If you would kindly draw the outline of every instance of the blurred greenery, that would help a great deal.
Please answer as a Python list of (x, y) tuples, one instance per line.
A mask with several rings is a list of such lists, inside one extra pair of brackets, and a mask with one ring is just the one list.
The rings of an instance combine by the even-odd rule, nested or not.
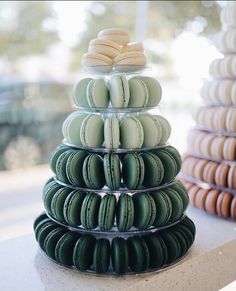
[[(148, 33), (147, 37), (165, 42), (169, 42), (172, 40), (185, 29), (192, 31), (200, 35), (208, 35), (214, 33), (220, 29), (219, 12), (219, 6), (216, 1), (149, 1), (148, 24)], [(87, 28), (83, 35), (81, 35), (76, 46), (74, 47), (72, 60), (71, 64), (72, 68), (77, 70), (80, 67), (81, 55), (87, 51), (89, 41), (94, 38), (101, 29), (108, 27), (122, 27), (128, 29), (134, 38), (136, 15), (136, 1), (98, 1), (90, 6), (87, 12), (86, 22)], [(159, 52), (156, 54), (149, 51), (149, 55), (154, 62), (169, 64), (170, 62), (165, 50), (161, 56)]]
[(58, 41), (58, 35), (54, 21), (54, 17), (49, 3), (45, 1), (0, 1), (0, 49), (1, 57), (11, 61), (20, 57), (35, 54), (45, 53), (49, 46)]

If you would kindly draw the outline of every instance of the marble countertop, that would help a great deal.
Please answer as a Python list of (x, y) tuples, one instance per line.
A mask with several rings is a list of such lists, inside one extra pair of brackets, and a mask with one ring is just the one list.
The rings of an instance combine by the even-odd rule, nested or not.
[(205, 290), (209, 291), (214, 290), (218, 290), (236, 279), (236, 223), (208, 215), (196, 209), (189, 209), (188, 214), (195, 222), (197, 228), (196, 241), (188, 256), (178, 264), (169, 269), (162, 272), (130, 276), (132, 275), (113, 277), (115, 276), (98, 276), (80, 273), (75, 271), (69, 270), (55, 264), (49, 260), (39, 251), (33, 235), (24, 236), (13, 239), (0, 241), (0, 291), (25, 290), (23, 291), (32, 290), (36, 291), (43, 290), (140, 290), (192, 290)]

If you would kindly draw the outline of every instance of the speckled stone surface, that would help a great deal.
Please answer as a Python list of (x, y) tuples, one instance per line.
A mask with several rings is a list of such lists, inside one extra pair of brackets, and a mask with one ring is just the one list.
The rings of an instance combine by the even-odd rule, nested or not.
[(10, 240), (0, 241), (0, 291), (24, 290), (25, 291), (32, 290), (36, 291), (41, 290), (55, 290), (59, 291), (64, 290), (154, 290), (189, 290), (187, 291), (200, 290), (206, 291), (217, 290), (236, 279), (236, 223), (208, 215), (196, 209), (189, 208), (188, 214), (196, 223), (197, 231), (195, 243), (189, 254), (183, 261), (169, 269), (161, 272), (134, 276), (127, 275), (118, 277), (110, 276), (97, 276), (84, 274), (74, 271), (68, 270), (56, 265), (39, 252), (36, 242), (33, 235), (29, 235)]

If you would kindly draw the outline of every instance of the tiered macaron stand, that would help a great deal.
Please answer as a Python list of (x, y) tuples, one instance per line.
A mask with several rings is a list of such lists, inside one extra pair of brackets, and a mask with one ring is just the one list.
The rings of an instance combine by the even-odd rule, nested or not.
[[(64, 139), (63, 144), (53, 152), (51, 160), (51, 168), (55, 171), (55, 176), (47, 181), (43, 191), (43, 198), (46, 211), (38, 217), (34, 223), (35, 235), (41, 249), (46, 255), (56, 263), (79, 271), (98, 274), (131, 274), (162, 270), (180, 261), (186, 255), (194, 240), (195, 234), (195, 227), (192, 221), (184, 214), (188, 204), (188, 195), (183, 185), (174, 178), (180, 170), (181, 162), (177, 154), (176, 173), (166, 182), (149, 186), (138, 183), (136, 188), (128, 187), (124, 182), (121, 169), (119, 186), (109, 187), (103, 183), (99, 186), (92, 187), (85, 183), (72, 185), (66, 177), (63, 181), (63, 175), (58, 177), (57, 165), (64, 162), (62, 157), (66, 151), (86, 153), (86, 157), (92, 154), (98, 155), (103, 161), (104, 155), (118, 155), (120, 167), (124, 167), (124, 160), (127, 154), (136, 154), (140, 156), (150, 153), (154, 153), (159, 161), (158, 152), (168, 148), (168, 144), (159, 145), (154, 147), (125, 148), (120, 145), (116, 148), (105, 148), (104, 143), (100, 146), (92, 147), (81, 146)], [(154, 107), (115, 108), (110, 105), (106, 108), (76, 106), (76, 112), (88, 115), (95, 114), (99, 115), (103, 120), (107, 117), (116, 117), (120, 122), (126, 117), (137, 117), (144, 112), (151, 111)], [(108, 73), (106, 68), (95, 67), (95, 78), (104, 78), (108, 84), (111, 77), (121, 73), (128, 78), (139, 75), (145, 67), (119, 66), (118, 71), (115, 67)], [(78, 212), (77, 221), (73, 220), (69, 211), (70, 200), (73, 195), (78, 198), (73, 210)], [(103, 209), (101, 210), (102, 200), (107, 196), (115, 196), (115, 200), (103, 204)], [(154, 177), (159, 174), (154, 171), (150, 172), (145, 164), (145, 175)], [(78, 171), (78, 177), (83, 177), (82, 164)], [(93, 202), (90, 196), (97, 196), (97, 202)], [(110, 217), (110, 222), (106, 221), (106, 215)], [(96, 210), (90, 211), (94, 205)], [(81, 212), (85, 214), (81, 220)], [(164, 205), (167, 209), (163, 212)], [(139, 199), (141, 194), (143, 199)], [(121, 195), (123, 200), (121, 204)]]
[(235, 70), (236, 50), (236, 35), (235, 31), (236, 25), (235, 19), (236, 5), (231, 4), (222, 9), (221, 19), (223, 28), (216, 36), (215, 40), (215, 44), (219, 51), (224, 54), (223, 58), (214, 60), (210, 66), (211, 80), (205, 81), (201, 93), (203, 99), (206, 105), (197, 111), (195, 118), (197, 124), (195, 128), (190, 132), (188, 142), (188, 149), (184, 158), (181, 176), (184, 183), (188, 190), (191, 205), (207, 212), (213, 214), (226, 218), (236, 219), (236, 113), (236, 74)]

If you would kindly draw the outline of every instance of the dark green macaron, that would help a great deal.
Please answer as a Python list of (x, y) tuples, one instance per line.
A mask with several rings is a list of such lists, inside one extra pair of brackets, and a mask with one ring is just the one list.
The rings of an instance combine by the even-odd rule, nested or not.
[(107, 194), (101, 199), (101, 203), (99, 209), (98, 220), (98, 224), (99, 228), (103, 231), (107, 231), (111, 229), (114, 223), (115, 214), (116, 210), (116, 196), (112, 194)]
[(66, 233), (58, 240), (58, 241), (55, 248), (55, 259), (59, 262), (63, 264), (68, 266), (72, 266), (73, 264), (73, 253), (75, 245), (79, 237), (79, 236), (77, 233), (70, 231)]
[(103, 162), (104, 170), (106, 185), (108, 187), (112, 190), (116, 190), (120, 188), (121, 181), (121, 177), (120, 160), (118, 155), (116, 154), (105, 154), (103, 158)]
[(167, 151), (165, 149), (161, 149), (161, 150), (156, 151), (156, 154), (160, 159), (163, 165), (164, 169), (164, 174), (163, 178), (162, 183), (167, 183), (173, 180), (177, 174), (177, 165), (175, 160), (171, 154)]
[(172, 207), (172, 213), (170, 219), (171, 222), (178, 220), (183, 214), (184, 211), (183, 204), (182, 200), (178, 192), (173, 189), (170, 187), (164, 189), (165, 193), (167, 193), (168, 196), (171, 201)]
[(111, 254), (112, 264), (114, 271), (118, 274), (123, 274), (127, 272), (128, 271), (129, 259), (128, 245), (125, 239), (124, 239), (120, 237), (116, 237), (112, 240), (111, 249)]
[(140, 229), (146, 229), (153, 225), (154, 222), (156, 217), (156, 207), (155, 202), (151, 195), (147, 193), (137, 193), (132, 196), (134, 204), (134, 226), (135, 226)]
[(177, 260), (180, 255), (181, 250), (180, 248), (180, 244), (177, 238), (170, 232), (172, 231), (163, 231), (162, 233), (161, 231), (161, 236), (164, 241), (164, 242), (166, 245), (168, 253), (168, 258), (167, 263), (169, 264)]
[(191, 232), (193, 236), (193, 240), (194, 238), (196, 233), (196, 229), (195, 225), (192, 220), (188, 217), (184, 217), (186, 218), (182, 221), (182, 225), (186, 226)]
[(43, 194), (45, 191), (46, 193), (48, 186), (49, 188), (52, 183), (53, 181), (54, 183), (54, 178), (52, 177), (48, 179), (43, 188)]
[(87, 155), (86, 151), (82, 150), (77, 150), (70, 154), (70, 155), (66, 163), (66, 172), (67, 178), (70, 184), (81, 187), (85, 186), (85, 183), (82, 174), (83, 165), (84, 161), (87, 156)]
[(66, 167), (67, 161), (69, 158), (71, 154), (75, 152), (76, 151), (71, 149), (66, 151), (61, 154), (60, 155), (57, 160), (56, 165), (56, 175), (58, 180), (65, 183), (69, 183), (69, 181), (67, 177), (66, 171)]
[(172, 146), (168, 146), (164, 149), (167, 151), (172, 155), (176, 162), (177, 168), (177, 173), (179, 173), (181, 169), (182, 161), (181, 156), (178, 150)]
[(64, 187), (57, 183), (57, 182), (54, 181), (49, 184), (48, 185), (45, 189), (43, 193), (43, 199), (45, 210), (50, 214), (52, 214), (51, 203), (54, 196), (57, 191), (64, 188)]
[(154, 200), (155, 201), (156, 209), (156, 216), (154, 221), (154, 225), (156, 226), (160, 226), (164, 225), (168, 223), (171, 217), (172, 213), (172, 204), (170, 199), (163, 189), (159, 191), (154, 191), (150, 192), (150, 194)]
[(49, 222), (43, 226), (41, 228), (38, 233), (38, 241), (39, 245), (43, 251), (44, 249), (45, 251), (44, 246), (45, 240), (47, 236), (50, 232), (58, 227), (57, 224), (52, 221), (50, 222)]
[(185, 236), (180, 233), (182, 232), (179, 232), (175, 229), (171, 229), (172, 236), (173, 234), (177, 239), (179, 241), (180, 251), (179, 257), (181, 257), (187, 252), (188, 248), (188, 242), (185, 237)]
[(47, 213), (43, 213), (37, 217), (34, 221), (33, 225), (33, 229), (35, 230), (38, 224), (42, 221), (48, 218), (46, 214)]
[(132, 227), (134, 220), (134, 206), (132, 197), (127, 194), (123, 193), (119, 196), (119, 198), (117, 208), (116, 218), (117, 222), (117, 226), (120, 232), (121, 231), (126, 231)]
[(62, 144), (58, 146), (57, 146), (55, 150), (54, 150), (50, 156), (50, 166), (53, 172), (56, 173), (56, 164), (58, 159), (61, 154), (69, 150), (70, 148), (67, 146)]
[(62, 236), (67, 232), (66, 228), (62, 227), (58, 227), (54, 229), (46, 236), (44, 243), (44, 250), (50, 258), (54, 259), (55, 261), (55, 248), (57, 243)]
[(73, 255), (73, 263), (76, 268), (80, 270), (84, 271), (90, 268), (92, 264), (93, 260), (94, 246), (95, 248), (96, 239), (92, 235), (86, 234), (87, 235), (82, 235), (78, 240), (75, 245)]
[(149, 251), (147, 245), (145, 241), (142, 237), (138, 236), (135, 236), (128, 238), (129, 258), (129, 264), (132, 271), (137, 272), (141, 272), (145, 271), (148, 267), (150, 262), (150, 256)]
[(97, 240), (94, 248), (93, 257), (93, 267), (95, 272), (98, 273), (106, 273), (108, 269), (110, 262), (110, 244), (108, 239), (103, 238)]
[(105, 182), (105, 179), (103, 165), (103, 159), (97, 154), (89, 154), (86, 158), (83, 164), (83, 176), (85, 183), (88, 188), (96, 189), (100, 189), (104, 186)]
[(64, 218), (67, 223), (72, 226), (79, 226), (81, 223), (81, 209), (83, 201), (88, 193), (85, 192), (74, 190), (67, 196), (63, 207), (63, 212)]
[(34, 231), (35, 233), (35, 237), (38, 242), (38, 238), (40, 230), (45, 226), (47, 226), (47, 225), (52, 223), (51, 219), (47, 218), (40, 220), (37, 224)]
[(88, 229), (92, 229), (97, 227), (98, 225), (98, 216), (101, 199), (101, 198), (98, 194), (90, 192), (91, 193), (88, 193), (83, 201), (81, 209), (81, 223), (84, 228)]
[(147, 187), (153, 187), (157, 186), (161, 184), (164, 176), (164, 168), (161, 160), (153, 153), (143, 153), (142, 156), (144, 161), (145, 167), (145, 174), (144, 178), (143, 185)]
[(161, 237), (157, 235), (153, 234), (148, 234), (150, 235), (144, 235), (143, 237), (147, 245), (150, 255), (150, 263), (149, 267), (152, 268), (159, 268), (163, 266), (164, 263), (165, 265), (166, 259), (166, 254), (167, 250), (165, 245)]
[(63, 222), (64, 220), (65, 222), (64, 213), (63, 215), (64, 204), (66, 199), (72, 190), (68, 188), (64, 187), (60, 189), (55, 193), (55, 194), (52, 199), (51, 204), (51, 208), (52, 216), (59, 221)]
[(130, 189), (135, 189), (139, 188), (142, 184), (144, 179), (145, 171), (144, 162), (142, 156), (136, 153), (130, 153), (125, 156), (123, 160), (122, 167), (122, 175), (125, 186)]
[(181, 195), (180, 196), (182, 200), (183, 206), (183, 210), (184, 212), (187, 208), (189, 204), (189, 197), (186, 189), (183, 184), (179, 181), (178, 181), (173, 185), (170, 187), (179, 193), (177, 194)]

